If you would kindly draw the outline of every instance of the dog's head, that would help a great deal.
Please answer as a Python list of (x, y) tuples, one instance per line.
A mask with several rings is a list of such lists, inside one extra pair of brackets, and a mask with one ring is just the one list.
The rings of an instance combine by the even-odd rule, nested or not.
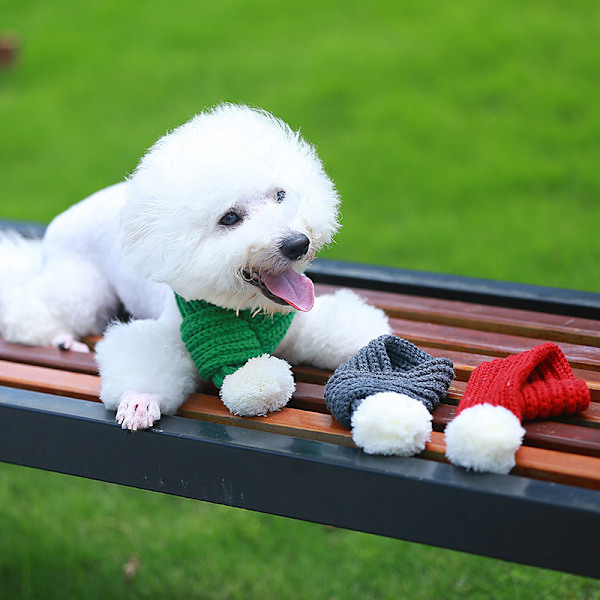
[(143, 158), (128, 183), (128, 199), (122, 212), (123, 244), (126, 259), (136, 272), (147, 278), (166, 283), (187, 300), (202, 299), (226, 308), (286, 311), (293, 307), (306, 311), (313, 305), (312, 283), (302, 274), (317, 250), (330, 242), (338, 227), (338, 196), (313, 147), (285, 124), (268, 113), (243, 106), (226, 104), (202, 113), (158, 141)]

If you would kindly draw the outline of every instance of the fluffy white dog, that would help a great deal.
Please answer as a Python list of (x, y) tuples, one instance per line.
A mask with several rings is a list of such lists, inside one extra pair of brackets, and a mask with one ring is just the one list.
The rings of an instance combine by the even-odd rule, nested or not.
[[(385, 315), (348, 291), (314, 299), (312, 282), (302, 274), (318, 249), (330, 243), (338, 227), (338, 196), (313, 147), (284, 123), (265, 112), (226, 103), (202, 113), (163, 137), (148, 151), (129, 180), (103, 190), (78, 203), (52, 221), (42, 241), (35, 244), (5, 234), (0, 247), (0, 332), (5, 340), (25, 344), (51, 344), (67, 349), (86, 350), (78, 340), (84, 335), (106, 333), (96, 349), (102, 382), (101, 399), (125, 429), (150, 428), (162, 414), (173, 414), (190, 393), (198, 388), (206, 360), (227, 359), (219, 380), (223, 402), (232, 412), (246, 416), (262, 415), (285, 406), (295, 388), (289, 363), (307, 363), (333, 370), (372, 339), (390, 330)], [(252, 356), (231, 358), (233, 343), (219, 324), (224, 315), (244, 317), (247, 324), (278, 322), (282, 314), (289, 328), (273, 353), (251, 352)], [(182, 315), (195, 306), (209, 306), (212, 313), (204, 335), (192, 333), (183, 341)], [(121, 306), (132, 316), (131, 321), (110, 323)]]

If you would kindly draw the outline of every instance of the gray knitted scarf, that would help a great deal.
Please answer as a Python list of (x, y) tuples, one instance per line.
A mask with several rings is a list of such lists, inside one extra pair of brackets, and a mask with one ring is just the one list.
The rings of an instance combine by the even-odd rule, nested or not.
[(327, 406), (332, 415), (344, 426), (350, 427), (352, 414), (365, 398), (380, 392), (395, 392), (409, 396), (423, 403), (431, 413), (445, 396), (454, 376), (452, 361), (446, 358), (434, 358), (407, 340), (388, 334), (373, 340), (345, 363), (339, 366), (326, 384), (324, 393)]

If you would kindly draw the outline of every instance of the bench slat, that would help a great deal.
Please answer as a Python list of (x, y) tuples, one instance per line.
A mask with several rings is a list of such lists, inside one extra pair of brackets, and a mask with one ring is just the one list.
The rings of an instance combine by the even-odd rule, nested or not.
[[(509, 333), (526, 337), (543, 338), (552, 341), (596, 346), (600, 348), (600, 321), (591, 319), (479, 304), (454, 300), (447, 300), (372, 290), (354, 288), (355, 292), (364, 298), (370, 303), (380, 307), (391, 317), (449, 325), (491, 332)], [(330, 293), (336, 290), (335, 286), (319, 284), (316, 286), (317, 294)]]
[(5, 360), (0, 360), (0, 379), (1, 385), (71, 397), (94, 401), (98, 401), (100, 392), (100, 380), (99, 376), (90, 375), (45, 367), (10, 362)]
[(64, 369), (76, 372), (91, 374), (97, 374), (98, 368), (92, 353), (87, 353), (63, 351), (53, 347), (47, 346), (26, 346), (10, 343), (0, 340), (0, 360), (7, 360), (12, 362), (44, 366), (57, 369)]
[[(549, 340), (541, 338), (537, 339), (499, 333), (494, 333), (446, 325), (442, 325), (399, 319), (391, 319), (391, 324), (394, 334), (407, 339), (421, 347), (439, 348), (445, 350), (456, 350), (487, 355), (491, 357), (503, 357), (525, 351)], [(558, 344), (573, 367), (600, 371), (600, 349), (592, 346), (583, 346), (566, 343)]]
[[(600, 457), (600, 422), (597, 418), (597, 414), (600, 410), (600, 405), (594, 404), (592, 410), (595, 415), (587, 417), (586, 412), (575, 416), (571, 422), (552, 420), (535, 421), (524, 424), (526, 432), (525, 443), (527, 445), (574, 453)], [(434, 428), (441, 432), (454, 417), (456, 413), (456, 407), (442, 404), (434, 412)]]
[[(522, 446), (516, 453), (517, 466), (510, 473), (516, 475), (582, 487), (596, 490), (600, 490), (600, 483), (598, 479), (598, 472), (600, 468), (600, 459), (595, 457), (583, 456), (527, 446)], [(432, 441), (427, 444), (427, 448), (422, 456), (433, 460), (440, 460), (445, 462), (445, 445), (442, 433), (433, 431), (432, 436)]]
[[(50, 347), (31, 347), (8, 343), (0, 340), (0, 360), (7, 360), (12, 362), (42, 366), (88, 374), (97, 374), (98, 370), (93, 355), (74, 352), (66, 352)], [(490, 356), (426, 347), (422, 348), (434, 356), (445, 356), (454, 361), (457, 381), (467, 381), (470, 374), (478, 365), (485, 361), (490, 360)], [(293, 369), (298, 381), (323, 385), (331, 373), (308, 365)], [(600, 372), (574, 369), (576, 377), (586, 380), (591, 393), (592, 400), (600, 402)], [(450, 398), (456, 399), (460, 397), (452, 388)]]

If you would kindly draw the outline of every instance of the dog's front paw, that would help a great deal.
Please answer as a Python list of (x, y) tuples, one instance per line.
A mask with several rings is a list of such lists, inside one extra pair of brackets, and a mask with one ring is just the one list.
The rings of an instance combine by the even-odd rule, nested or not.
[(273, 411), (279, 410), (285, 406), (291, 397), (295, 389), (295, 385), (290, 365), (284, 360), (266, 354), (251, 359), (242, 367), (225, 378), (220, 393), (224, 405), (234, 414), (242, 416), (261, 416)]
[(126, 392), (123, 395), (116, 414), (116, 419), (123, 429), (132, 430), (145, 429), (151, 427), (161, 416), (159, 404), (159, 396), (156, 394), (133, 392)]

